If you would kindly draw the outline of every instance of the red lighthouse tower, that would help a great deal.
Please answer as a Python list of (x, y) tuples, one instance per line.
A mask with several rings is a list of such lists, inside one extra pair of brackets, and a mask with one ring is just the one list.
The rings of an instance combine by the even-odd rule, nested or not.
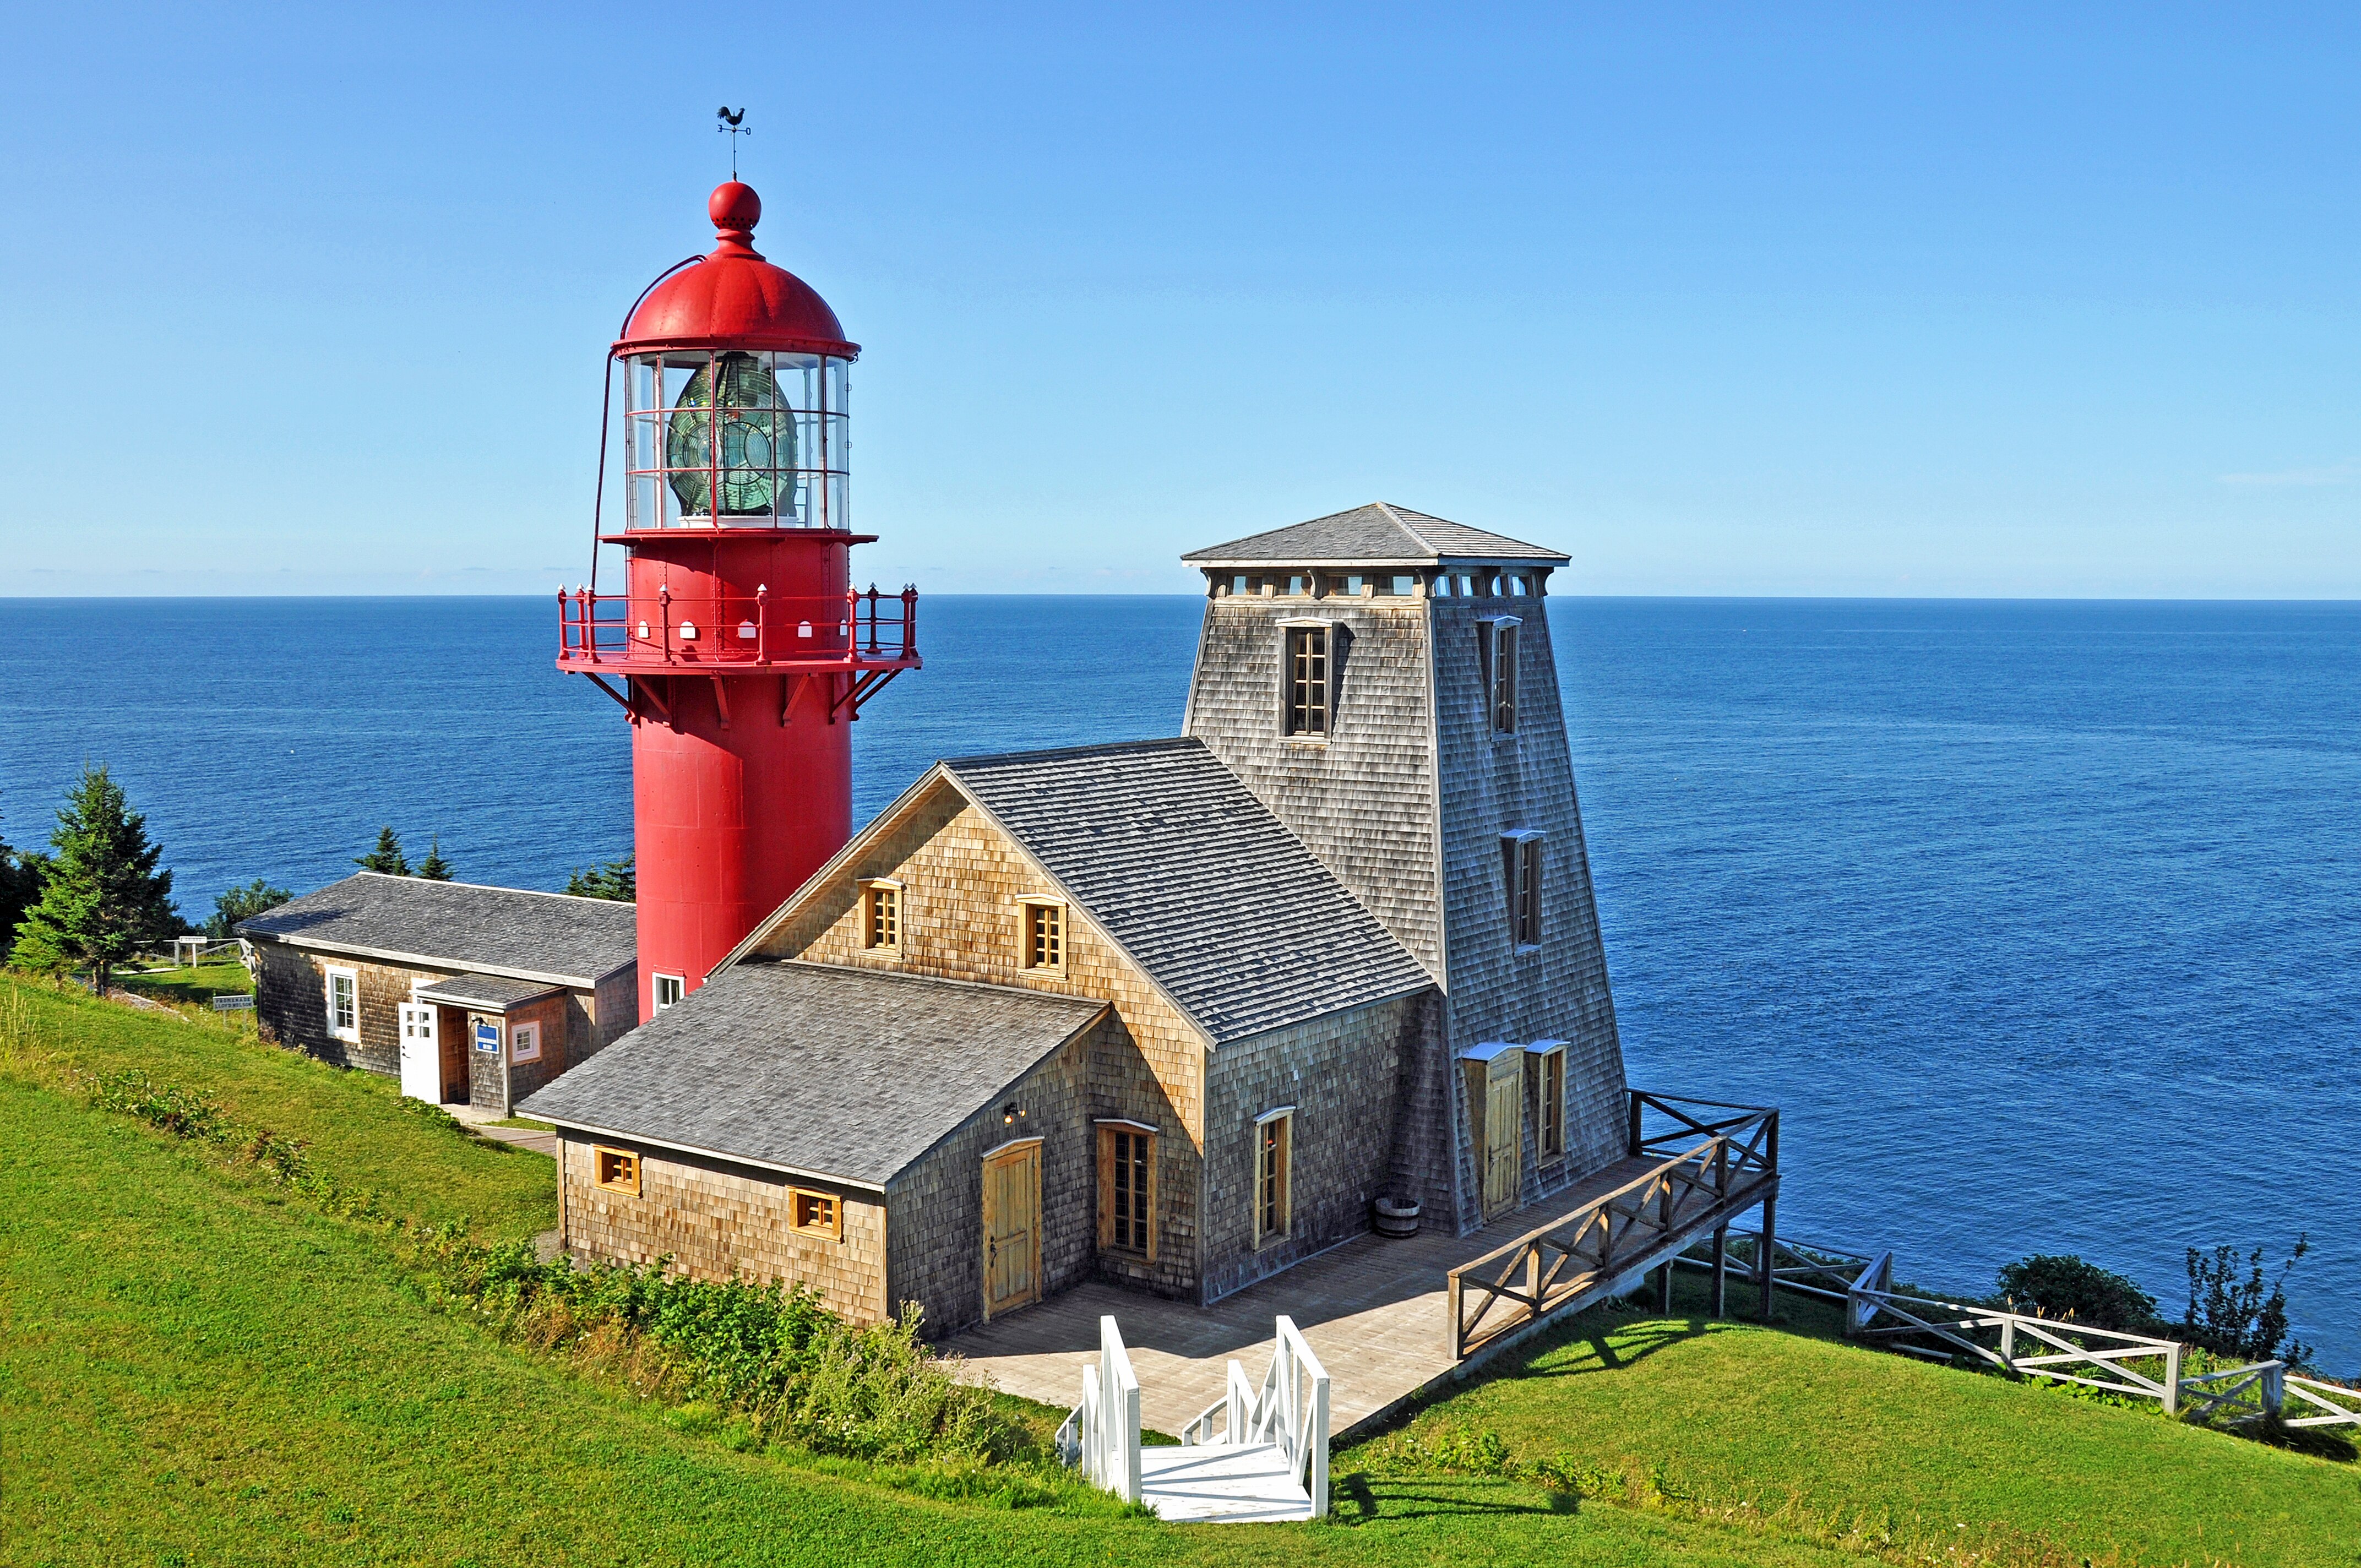
[(761, 203), (752, 189), (733, 180), (714, 191), (708, 207), (719, 241), (711, 254), (660, 278), (635, 306), (609, 356), (623, 367), (624, 526), (598, 541), (624, 548), (626, 591), (562, 593), (559, 668), (586, 674), (625, 708), (631, 723), (641, 1018), (681, 997), (849, 838), (851, 823), (849, 726), (868, 696), (903, 670), (917, 667), (914, 588), (885, 596), (851, 587), (849, 547), (874, 538), (850, 530), (847, 370), (858, 352), (818, 292), (752, 248)]

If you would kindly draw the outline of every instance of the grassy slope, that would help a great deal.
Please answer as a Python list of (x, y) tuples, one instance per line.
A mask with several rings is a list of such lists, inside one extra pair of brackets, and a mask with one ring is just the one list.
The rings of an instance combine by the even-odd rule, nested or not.
[(477, 1139), (409, 1108), (390, 1080), (335, 1068), (256, 1042), (251, 1017), (186, 1019), (139, 1011), (70, 991), (53, 991), (0, 976), (0, 1018), (21, 1007), (38, 1047), (59, 1063), (95, 1074), (137, 1068), (157, 1079), (214, 1096), (240, 1120), (313, 1143), (324, 1171), (348, 1189), (375, 1191), (388, 1212), (437, 1223), (464, 1218), (487, 1238), (504, 1238), (545, 1230), (556, 1224), (555, 1188), (547, 1158), (495, 1141)]
[[(75, 1098), (7, 1080), (0, 1059), (0, 1134), (18, 1157), (0, 1177), (0, 1562), (86, 1561), (762, 1562), (1446, 1562), (1547, 1558), (1570, 1563), (1859, 1563), (1859, 1557), (1680, 1517), (1567, 1501), (1516, 1481), (1388, 1475), (1384, 1440), (1336, 1457), (1339, 1524), (1218, 1531), (934, 1504), (673, 1431), (655, 1411), (577, 1381), (428, 1307), (368, 1230), (324, 1217)], [(1681, 1516), (1710, 1504), (1795, 1500), (1810, 1524), (1863, 1513), (1900, 1525), (1914, 1542), (2008, 1546), (2013, 1531), (2128, 1562), (2361, 1563), (2361, 1479), (2352, 1471), (2128, 1413), (1786, 1332), (1600, 1315), (1521, 1365), (1421, 1415), (1411, 1430), (1493, 1428), (1523, 1457), (1558, 1455), (1643, 1475), (1661, 1464)], [(0, 981), (0, 1024), (31, 1022), (39, 1045), (93, 1071), (130, 1065), (219, 1096), (241, 1116), (311, 1139), (321, 1168), (348, 1187), (374, 1187), (389, 1212), (473, 1220), (481, 1234), (521, 1234), (550, 1223), (550, 1168), (541, 1157), (470, 1140), (407, 1112), (385, 1082), (287, 1056), (212, 1021), (192, 1024)]]
[(1392, 1485), (1371, 1490), (1378, 1523), (1224, 1530), (938, 1504), (806, 1470), (671, 1429), (657, 1411), (568, 1378), (424, 1304), (368, 1232), (280, 1201), (137, 1125), (43, 1090), (0, 1078), (0, 1129), (16, 1157), (0, 1164), (0, 1560), (15, 1563), (1386, 1563), (1548, 1559), (1566, 1564), (1831, 1564), (1857, 1560), (1596, 1506), (1567, 1517), (1532, 1489), (1497, 1484)]
[(253, 990), (252, 978), (242, 963), (234, 959), (194, 967), (178, 966), (140, 973), (117, 971), (114, 982), (144, 995), (176, 1003), (209, 1005), (214, 997), (226, 994), (250, 994)]
[[(1993, 1549), (2004, 1559), (2044, 1541), (2066, 1559), (2351, 1567), (2361, 1561), (2361, 1475), (2352, 1466), (2283, 1452), (2049, 1389), (1865, 1351), (1834, 1340), (1835, 1312), (1783, 1298), (1783, 1328), (1606, 1310), (1587, 1315), (1512, 1369), (1422, 1412), (1405, 1430), (1431, 1450), (1448, 1431), (1495, 1431), (1521, 1459), (1566, 1454), (1581, 1464), (1619, 1475), (1663, 1467), (1665, 1490), (1690, 1497), (1683, 1511), (1750, 1504), (1762, 1513), (1783, 1507), (1839, 1529), (1862, 1521), (1916, 1545)], [(1383, 1467), (1404, 1445), (1383, 1437), (1338, 1457), (1338, 1468)], [(1702, 1280), (1684, 1279), (1681, 1305), (1704, 1306)]]

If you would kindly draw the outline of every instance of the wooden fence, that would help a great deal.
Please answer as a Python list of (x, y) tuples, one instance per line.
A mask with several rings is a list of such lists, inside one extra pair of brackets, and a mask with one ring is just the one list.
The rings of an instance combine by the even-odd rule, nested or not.
[[(1771, 1245), (1773, 1284), (1778, 1288), (1841, 1305), (1856, 1283), (1881, 1289), (1890, 1283), (1893, 1255), (1889, 1252), (1874, 1257), (1817, 1244), (1795, 1241), (1773, 1235)], [(1752, 1277), (1760, 1280), (1763, 1244), (1762, 1232), (1735, 1230), (1730, 1232), (1729, 1251), (1731, 1264)], [(1707, 1269), (1712, 1266), (1708, 1243), (1697, 1243), (1675, 1259), (1680, 1266)]]
[[(1657, 1160), (1650, 1169), (1564, 1216), (1448, 1273), (1448, 1312), (1455, 1359), (1460, 1359), (1628, 1273), (1670, 1258), (1683, 1238), (1728, 1221), (1775, 1190), (1778, 1119), (1775, 1109), (1672, 1099), (1631, 1091), (1630, 1153)], [(1651, 1133), (1644, 1117), (1658, 1112), (1672, 1126)]]
[(2027, 1314), (1894, 1292), (1858, 1283), (1849, 1289), (1844, 1327), (1849, 1336), (1884, 1343), (1905, 1353), (1948, 1361), (1958, 1355), (1990, 1365), (2010, 1374), (2078, 1384), (2124, 1395), (2158, 1398), (2169, 1414), (2178, 1409), (2183, 1347), (2176, 1341), (2044, 1319)]

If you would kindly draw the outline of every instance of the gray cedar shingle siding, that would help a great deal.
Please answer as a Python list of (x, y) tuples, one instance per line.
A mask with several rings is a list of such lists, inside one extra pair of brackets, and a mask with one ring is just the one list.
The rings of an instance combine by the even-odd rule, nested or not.
[(1031, 853), (1217, 1045), (1425, 988), (1433, 978), (1287, 826), (1198, 740), (1180, 739), (950, 761), (942, 764), (954, 782)]
[(1565, 565), (1567, 555), (1386, 503), (1371, 503), (1345, 511), (1190, 553), (1181, 559), (1197, 565), (1310, 565), (1331, 564), (1433, 565), (1445, 561), (1478, 560)]
[(363, 872), (241, 923), (237, 935), (262, 941), (278, 940), (315, 950), (358, 952), (412, 959), (434, 966), (588, 986), (635, 959), (637, 911), (632, 904)]
[(883, 1187), (1019, 1078), (1107, 1011), (1102, 1001), (890, 973), (749, 957), (726, 967), (703, 987), (521, 1104), (519, 1113), (570, 1127), (609, 1132), (873, 1187)]

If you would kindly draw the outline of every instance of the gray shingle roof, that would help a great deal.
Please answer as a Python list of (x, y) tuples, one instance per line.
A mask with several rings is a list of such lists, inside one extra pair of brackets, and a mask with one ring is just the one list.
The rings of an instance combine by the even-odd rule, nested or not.
[(542, 981), (515, 980), (494, 976), (468, 974), (422, 988), (414, 993), (413, 1001), (460, 1006), (486, 1012), (500, 1012), (556, 992), (562, 988)]
[(424, 964), (587, 986), (634, 959), (636, 909), (632, 904), (363, 872), (245, 921), (236, 927), (237, 935), (342, 952), (416, 959)]
[(751, 957), (726, 968), (700, 989), (521, 1102), (519, 1113), (568, 1126), (622, 1135), (879, 1188), (1103, 1013), (1105, 1003), (1046, 992)]
[(1431, 985), (1427, 972), (1282, 823), (1197, 739), (1181, 739), (945, 761), (954, 781), (1005, 828), (1218, 1044)]
[(1368, 564), (1433, 565), (1446, 560), (1526, 561), (1563, 565), (1570, 559), (1566, 554), (1386, 503), (1371, 503), (1352, 510), (1183, 554), (1182, 561), (1201, 565), (1270, 564), (1274, 565)]

